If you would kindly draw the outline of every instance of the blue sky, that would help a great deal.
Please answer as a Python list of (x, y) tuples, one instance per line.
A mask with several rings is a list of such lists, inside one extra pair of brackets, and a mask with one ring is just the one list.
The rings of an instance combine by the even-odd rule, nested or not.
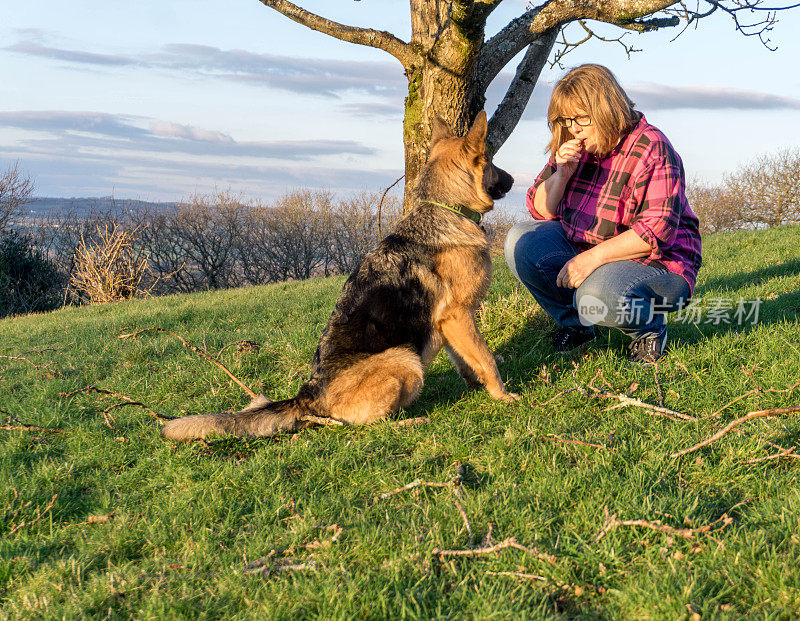
[[(104, 196), (172, 201), (192, 193), (226, 188), (269, 200), (297, 187), (322, 187), (341, 194), (385, 188), (403, 173), (401, 114), (406, 85), (399, 63), (383, 52), (338, 41), (298, 25), (254, 0), (139, 0), (134, 3), (38, 0), (22, 3), (0, 0), (0, 168), (16, 161), (36, 180), (37, 194), (55, 196)], [(642, 50), (628, 58), (619, 44), (591, 42), (563, 58), (566, 66), (595, 61), (609, 66), (649, 120), (665, 132), (683, 158), (688, 175), (714, 182), (759, 155), (800, 146), (800, 36), (800, 9), (784, 13), (770, 36), (778, 51), (768, 52), (757, 39), (736, 33), (731, 18), (717, 14), (673, 41), (677, 28), (644, 35), (630, 33), (624, 40)], [(547, 132), (544, 115), (552, 84), (564, 71), (558, 67), (545, 70), (521, 123), (495, 159), (518, 180), (504, 207), (511, 212), (521, 209), (522, 195), (543, 165)], [(407, 41), (410, 29), (407, 4), (391, 0), (306, 0), (299, 5), (345, 23), (389, 30)], [(506, 0), (491, 18), (488, 35), (525, 10), (525, 1)], [(491, 113), (515, 67), (509, 66), (491, 90), (487, 110)]]

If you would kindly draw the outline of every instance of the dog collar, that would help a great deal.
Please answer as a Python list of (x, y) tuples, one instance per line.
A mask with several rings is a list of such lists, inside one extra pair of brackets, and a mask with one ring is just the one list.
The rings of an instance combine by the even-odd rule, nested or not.
[(430, 204), (444, 208), (454, 212), (473, 221), (477, 225), (479, 225), (481, 220), (481, 214), (466, 207), (461, 205), (449, 205), (438, 201), (426, 200)]

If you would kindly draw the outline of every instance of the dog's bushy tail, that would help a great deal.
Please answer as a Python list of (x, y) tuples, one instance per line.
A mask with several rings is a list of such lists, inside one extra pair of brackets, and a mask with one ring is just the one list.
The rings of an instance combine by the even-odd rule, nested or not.
[(161, 430), (161, 437), (165, 439), (180, 442), (204, 438), (210, 435), (230, 435), (244, 437), (267, 437), (276, 435), (282, 432), (295, 432), (303, 426), (301, 419), (302, 412), (296, 398), (275, 402), (271, 401), (265, 397), (259, 395), (246, 408), (236, 413), (226, 414), (192, 415), (169, 421)]

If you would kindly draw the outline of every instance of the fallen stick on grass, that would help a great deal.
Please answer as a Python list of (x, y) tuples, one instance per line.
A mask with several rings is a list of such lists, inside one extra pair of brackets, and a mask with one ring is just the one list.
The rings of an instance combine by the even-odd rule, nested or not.
[[(37, 364), (32, 361), (28, 358), (22, 355), (15, 356), (9, 355), (0, 355), (1, 359), (17, 360), (26, 362), (32, 366), (36, 369), (42, 369), (46, 371), (55, 377), (59, 375), (58, 371), (53, 370), (48, 364)], [(27, 353), (42, 353), (40, 352), (24, 352)], [(40, 350), (43, 351), (49, 351), (47, 350)]]
[(616, 514), (610, 514), (607, 505), (604, 509), (605, 520), (603, 526), (595, 539), (595, 543), (599, 542), (608, 532), (617, 527), (627, 527), (631, 526), (647, 528), (673, 536), (681, 537), (687, 539), (693, 539), (696, 535), (710, 532), (715, 529), (714, 527), (720, 524), (722, 525), (715, 530), (721, 530), (732, 523), (733, 519), (729, 517), (727, 513), (723, 514), (720, 518), (709, 524), (696, 528), (675, 528), (664, 524), (659, 521), (649, 521), (641, 519), (625, 520), (619, 520)]
[[(592, 384), (601, 372), (599, 370), (588, 386), (593, 393), (608, 399), (615, 399), (619, 401), (619, 407), (628, 406), (637, 407), (645, 410), (657, 416), (665, 417), (676, 422), (682, 421), (694, 422), (698, 421), (695, 417), (663, 407), (654, 405), (629, 396), (621, 393), (615, 393), (604, 389), (598, 388)], [(590, 394), (584, 388), (579, 385), (575, 376), (574, 369), (572, 372), (576, 387), (582, 394), (586, 395)]]
[(462, 486), (465, 469), (464, 465), (459, 462), (457, 468), (458, 472), (452, 481), (446, 482), (432, 482), (424, 481), (419, 478), (405, 485), (390, 491), (382, 493), (374, 497), (370, 504), (371, 505), (401, 493), (422, 487), (445, 488), (452, 492), (452, 498), (457, 510), (461, 517), (470, 539), (471, 545), (474, 540), (474, 532), (470, 523), (465, 509), (459, 500), (459, 496), (463, 495), (463, 488)]
[(708, 438), (691, 447), (676, 452), (671, 455), (673, 459), (696, 451), (704, 447), (709, 445), (722, 437), (742, 423), (758, 418), (777, 416), (785, 414), (800, 412), (800, 405), (786, 408), (775, 408), (753, 411), (740, 418), (733, 421), (717, 432)]
[(789, 393), (800, 387), (800, 380), (797, 383), (785, 389), (781, 389), (771, 388), (764, 390), (759, 387), (759, 388), (752, 389), (738, 396), (705, 418), (706, 419), (710, 419), (718, 417), (722, 412), (732, 405), (745, 398), (748, 396), (755, 394), (778, 393)]
[(517, 572), (507, 571), (501, 571), (497, 572), (493, 571), (487, 571), (485, 575), (497, 576), (510, 577), (527, 580), (531, 580), (545, 582), (546, 578), (540, 575), (532, 574), (516, 571)]
[(105, 389), (99, 387), (95, 385), (90, 385), (83, 388), (72, 391), (68, 393), (63, 393), (59, 396), (63, 398), (67, 398), (83, 392), (95, 392), (102, 395), (111, 396), (121, 399), (124, 403), (114, 405), (102, 411), (105, 419), (107, 414), (113, 409), (126, 406), (133, 406), (140, 407), (157, 419), (162, 420), (175, 420), (177, 417), (162, 414), (156, 412), (141, 402), (137, 401), (126, 395)]
[(169, 330), (157, 326), (140, 330), (132, 333), (122, 334), (117, 337), (120, 339), (134, 339), (142, 333), (155, 331), (165, 333), (173, 336), (179, 339), (185, 347), (193, 351), (222, 370), (239, 386), (246, 392), (251, 399), (255, 399), (258, 395), (249, 388), (224, 365), (210, 355), (207, 351), (192, 344), (178, 334)]
[(511, 548), (520, 550), (537, 558), (553, 565), (556, 561), (556, 557), (550, 554), (542, 552), (537, 549), (528, 547), (521, 544), (517, 541), (515, 537), (510, 537), (500, 542), (489, 546), (463, 549), (454, 549), (444, 550), (436, 548), (431, 554), (440, 558), (447, 557), (466, 557), (470, 558), (485, 555), (493, 554), (500, 551)]
[(60, 434), (67, 433), (67, 430), (55, 428), (42, 427), (34, 425), (30, 425), (22, 423), (14, 424), (10, 422), (0, 426), (0, 430), (9, 431), (39, 432), (47, 432)]

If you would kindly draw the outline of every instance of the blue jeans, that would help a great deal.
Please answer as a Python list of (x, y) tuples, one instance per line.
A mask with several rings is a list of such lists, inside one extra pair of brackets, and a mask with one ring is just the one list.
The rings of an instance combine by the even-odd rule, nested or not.
[(512, 272), (525, 285), (545, 311), (562, 327), (575, 327), (599, 325), (616, 328), (636, 339), (662, 334), (666, 329), (666, 315), (683, 307), (689, 300), (691, 293), (689, 285), (683, 277), (667, 270), (645, 265), (631, 260), (616, 261), (602, 265), (589, 275), (577, 289), (564, 288), (556, 285), (556, 278), (564, 264), (582, 251), (567, 238), (559, 221), (531, 221), (514, 225), (505, 239), (505, 258)]

